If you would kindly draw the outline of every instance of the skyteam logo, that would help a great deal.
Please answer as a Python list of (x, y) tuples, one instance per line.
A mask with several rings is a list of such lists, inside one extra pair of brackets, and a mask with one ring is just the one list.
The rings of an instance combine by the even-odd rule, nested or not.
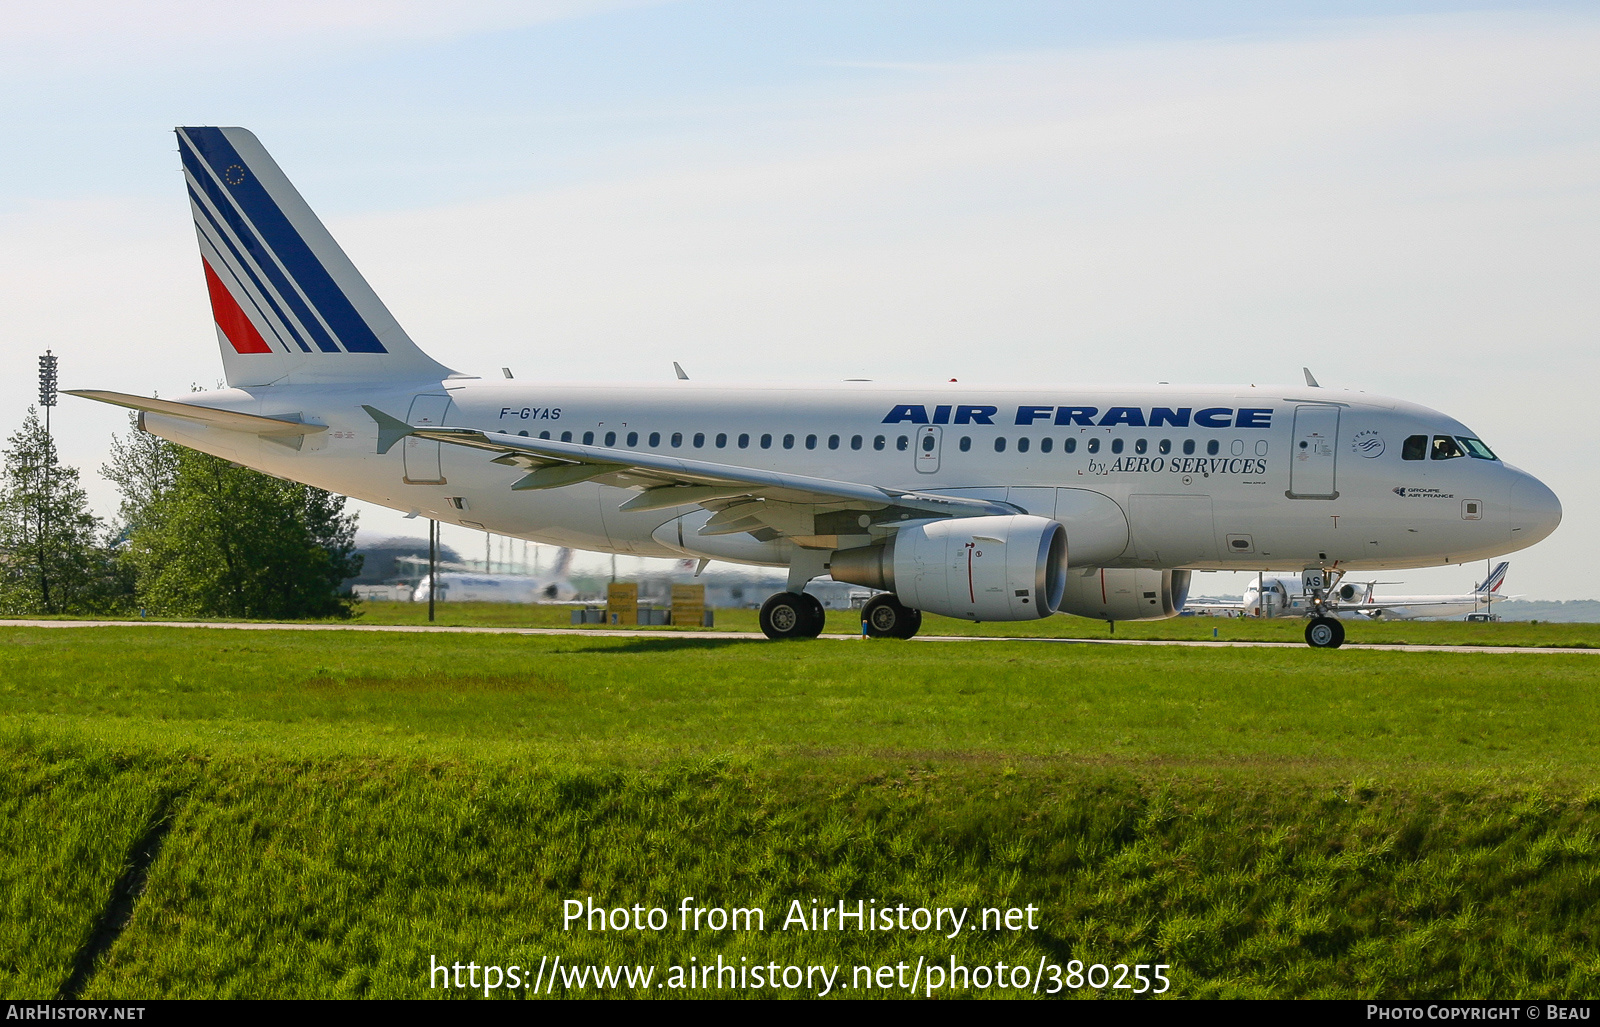
[(1351, 451), (1357, 455), (1370, 459), (1377, 458), (1385, 452), (1386, 445), (1380, 433), (1375, 430), (1366, 430), (1358, 433), (1353, 437), (1351, 444)]

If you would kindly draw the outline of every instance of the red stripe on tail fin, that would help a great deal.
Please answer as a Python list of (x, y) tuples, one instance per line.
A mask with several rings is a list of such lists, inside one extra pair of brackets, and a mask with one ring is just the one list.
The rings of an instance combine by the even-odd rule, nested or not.
[(269, 346), (207, 261), (203, 260), (204, 272), (216, 323), (235, 350), (240, 354), (273, 352)]

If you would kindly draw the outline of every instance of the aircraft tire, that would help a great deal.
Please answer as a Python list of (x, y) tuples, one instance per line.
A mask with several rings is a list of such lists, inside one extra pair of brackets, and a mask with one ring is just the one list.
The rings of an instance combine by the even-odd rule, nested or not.
[(1325, 617), (1313, 617), (1305, 629), (1305, 640), (1309, 646), (1317, 648), (1339, 648), (1345, 640), (1345, 632), (1343, 624), (1335, 618)]
[(800, 598), (805, 605), (810, 621), (810, 625), (807, 629), (804, 637), (818, 637), (822, 632), (826, 623), (826, 612), (822, 602), (810, 593), (800, 593)]
[(882, 637), (908, 639), (914, 637), (921, 625), (921, 611), (907, 608), (892, 594), (882, 594), (871, 599), (863, 607), (861, 613), (863, 634), (869, 637)]
[(820, 602), (815, 597), (802, 593), (782, 592), (769, 597), (760, 609), (759, 620), (762, 631), (769, 639), (776, 640), (814, 638), (821, 633), (825, 616)]

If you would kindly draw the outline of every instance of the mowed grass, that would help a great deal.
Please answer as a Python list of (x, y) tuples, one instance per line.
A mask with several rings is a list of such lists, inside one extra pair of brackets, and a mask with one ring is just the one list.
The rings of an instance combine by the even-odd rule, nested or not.
[[(128, 856), (158, 810), (171, 808), (171, 826), (132, 917), (90, 979), (84, 997), (429, 995), (428, 959), (536, 966), (541, 958), (668, 965), (710, 960), (877, 965), (922, 957), (967, 963), (1168, 962), (1176, 995), (1577, 997), (1592, 994), (1600, 957), (1600, 664), (1586, 654), (1508, 655), (874, 642), (773, 643), (712, 639), (215, 631), (146, 627), (0, 630), (0, 894), (0, 983), (8, 996), (49, 997), (65, 979)], [(777, 929), (789, 901), (863, 899), (923, 906), (1039, 906), (1039, 931), (817, 935)], [(602, 904), (762, 906), (766, 932), (562, 932), (561, 900), (593, 896)]]

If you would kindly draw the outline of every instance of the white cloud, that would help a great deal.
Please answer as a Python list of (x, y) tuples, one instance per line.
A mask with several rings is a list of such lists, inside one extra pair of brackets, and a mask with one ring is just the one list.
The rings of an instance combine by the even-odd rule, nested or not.
[(412, 41), (449, 39), (476, 33), (519, 28), (611, 10), (652, 5), (666, 0), (275, 0), (269, 3), (219, 3), (214, 0), (136, 0), (108, 4), (104, 0), (0, 1), (0, 52), (12, 77), (25, 70), (88, 71), (185, 55), (193, 61), (204, 50), (206, 62), (284, 58), (286, 47), (305, 47), (316, 51), (357, 50)]

